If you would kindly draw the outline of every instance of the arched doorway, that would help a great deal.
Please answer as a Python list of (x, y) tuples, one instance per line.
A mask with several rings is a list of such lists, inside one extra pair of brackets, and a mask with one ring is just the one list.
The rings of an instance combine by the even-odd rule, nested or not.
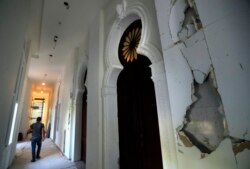
[(163, 169), (162, 161), (160, 140), (158, 120), (154, 86), (151, 76), (151, 70), (149, 66), (152, 62), (146, 57), (135, 52), (140, 40), (142, 26), (140, 20), (136, 20), (126, 29), (121, 39), (119, 46), (119, 58), (124, 68), (119, 75), (117, 82), (118, 116), (119, 138), (120, 162), (120, 169)]

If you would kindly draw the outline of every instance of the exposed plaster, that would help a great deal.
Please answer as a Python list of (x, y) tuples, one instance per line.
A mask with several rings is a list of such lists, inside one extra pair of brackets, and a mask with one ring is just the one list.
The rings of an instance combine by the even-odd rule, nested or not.
[(250, 141), (243, 141), (245, 142), (238, 143), (233, 145), (233, 150), (235, 154), (236, 155), (241, 152), (245, 150), (246, 149), (250, 150)]
[[(216, 88), (216, 83), (214, 77), (211, 72), (206, 79), (203, 84), (199, 84), (195, 83), (193, 88), (194, 96), (192, 96), (194, 101), (193, 103), (187, 111), (184, 122), (184, 126), (179, 133), (180, 138), (184, 145), (188, 147), (194, 145), (203, 153), (209, 154), (214, 151), (218, 147), (220, 143), (227, 135), (227, 131), (225, 123), (225, 118), (222, 104), (220, 96)], [(191, 143), (187, 144), (188, 142), (186, 136)], [(201, 155), (202, 159), (206, 155)], [(185, 135), (182, 134), (185, 133)]]
[(181, 132), (178, 132), (178, 138), (181, 140), (185, 147), (193, 147), (194, 146), (192, 142), (190, 140), (185, 134), (183, 131), (179, 131)]
[(232, 142), (232, 146), (233, 146), (232, 148), (235, 155), (236, 155), (244, 151), (245, 150), (250, 150), (250, 141), (242, 139), (234, 138), (235, 137), (230, 137)]
[(170, 12), (169, 21), (169, 25), (170, 33), (171, 37), (174, 42), (174, 43), (178, 43), (178, 41), (183, 41), (191, 36), (202, 28), (202, 24), (200, 20), (195, 2), (192, 0), (175, 0), (171, 2)]

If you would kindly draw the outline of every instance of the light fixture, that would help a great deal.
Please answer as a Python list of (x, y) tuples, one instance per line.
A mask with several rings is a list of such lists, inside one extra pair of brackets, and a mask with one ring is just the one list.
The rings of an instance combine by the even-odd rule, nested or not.
[(40, 92), (42, 94), (44, 93), (43, 89), (44, 91), (43, 86), (45, 86), (46, 85), (45, 80), (45, 79), (47, 76), (46, 72), (43, 77), (42, 88)]

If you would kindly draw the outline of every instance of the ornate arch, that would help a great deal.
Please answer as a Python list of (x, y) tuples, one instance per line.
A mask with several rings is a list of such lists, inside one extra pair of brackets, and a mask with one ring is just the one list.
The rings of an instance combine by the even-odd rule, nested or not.
[(171, 111), (169, 101), (167, 82), (163, 58), (162, 56), (159, 35), (153, 34), (157, 24), (154, 23), (157, 19), (155, 15), (155, 8), (148, 4), (149, 9), (144, 3), (137, 1), (136, 2), (123, 0), (122, 4), (118, 4), (116, 10), (117, 8), (118, 17), (114, 22), (109, 33), (106, 45), (105, 54), (105, 63), (106, 69), (105, 69), (103, 89), (102, 93), (103, 97), (104, 119), (104, 169), (119, 169), (119, 143), (118, 130), (117, 107), (117, 86), (116, 88), (117, 79), (123, 67), (119, 60), (118, 53), (118, 46), (123, 33), (130, 24), (136, 20), (140, 19), (142, 23), (142, 28), (140, 44), (137, 49), (137, 53), (148, 57), (151, 62), (152, 77), (155, 87), (160, 134), (163, 164), (164, 168), (170, 168), (174, 169), (177, 168), (177, 163), (175, 143), (175, 135), (172, 123)]

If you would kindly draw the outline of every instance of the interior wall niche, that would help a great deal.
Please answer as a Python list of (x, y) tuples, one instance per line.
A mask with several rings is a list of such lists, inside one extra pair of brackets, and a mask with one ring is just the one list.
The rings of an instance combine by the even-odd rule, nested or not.
[(227, 131), (226, 127), (225, 116), (220, 95), (217, 90), (214, 84), (214, 80), (210, 72), (203, 84), (199, 84), (194, 81), (194, 96), (197, 98), (187, 111), (185, 118), (184, 126), (180, 131), (185, 133), (185, 134), (192, 143), (194, 145), (203, 153), (207, 153), (209, 154), (214, 151), (218, 147), (221, 142), (227, 135)]

